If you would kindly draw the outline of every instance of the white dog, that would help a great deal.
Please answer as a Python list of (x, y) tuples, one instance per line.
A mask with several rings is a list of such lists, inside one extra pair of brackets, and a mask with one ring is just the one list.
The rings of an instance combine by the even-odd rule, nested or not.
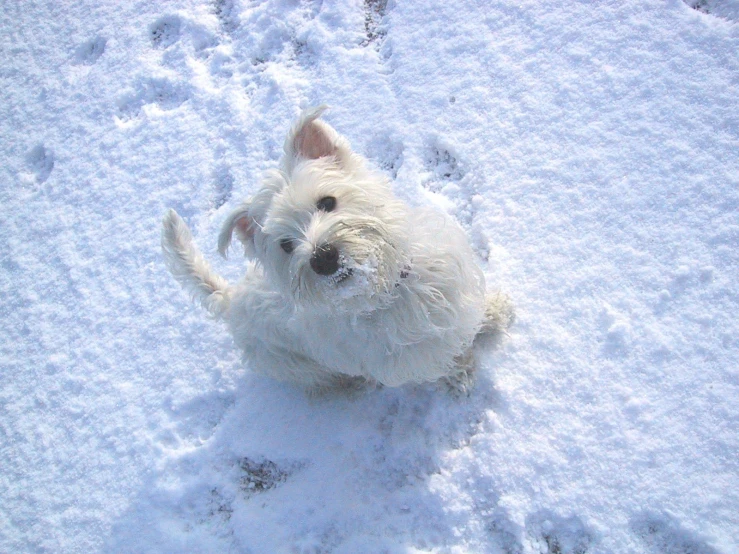
[(387, 179), (368, 169), (364, 158), (352, 151), (347, 141), (319, 118), (325, 107), (305, 111), (287, 136), (280, 170), (268, 175), (262, 188), (228, 217), (219, 236), (219, 252), (225, 256), (234, 232), (243, 245), (249, 261), (244, 279), (233, 287), (214, 272), (192, 244), (192, 236), (182, 219), (171, 209), (164, 218), (162, 243), (169, 270), (212, 314), (226, 322), (250, 366), (277, 379), (295, 382), (313, 391), (375, 382), (390, 386), (469, 375), (472, 369), (471, 346), (478, 333), (503, 331), (512, 320), (512, 308), (507, 296), (500, 294), (485, 296), (485, 283), (463, 231), (447, 216), (426, 210), (410, 208), (393, 196)]

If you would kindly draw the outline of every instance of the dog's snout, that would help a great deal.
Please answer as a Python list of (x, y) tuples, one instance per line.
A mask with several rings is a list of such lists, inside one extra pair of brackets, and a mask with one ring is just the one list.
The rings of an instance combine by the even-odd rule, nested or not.
[(332, 275), (338, 271), (339, 267), (339, 252), (333, 245), (327, 244), (316, 248), (310, 260), (311, 267), (317, 274), (327, 276)]

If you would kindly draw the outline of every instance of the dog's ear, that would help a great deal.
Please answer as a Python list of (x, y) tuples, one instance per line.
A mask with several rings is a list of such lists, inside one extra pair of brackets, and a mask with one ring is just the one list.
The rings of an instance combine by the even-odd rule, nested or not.
[(344, 139), (329, 125), (323, 121), (318, 119), (329, 106), (322, 105), (321, 106), (305, 110), (290, 131), (284, 145), (285, 157), (285, 165), (287, 172), (291, 172), (298, 160), (304, 160), (317, 159), (325, 157), (334, 157), (341, 162), (348, 149)]
[(286, 181), (284, 175), (276, 170), (266, 176), (264, 184), (258, 192), (229, 215), (223, 225), (218, 240), (218, 251), (225, 257), (232, 240), (232, 236), (234, 232), (239, 240), (243, 243), (246, 257), (254, 258), (257, 253), (256, 245), (259, 241), (258, 235), (262, 234), (261, 230), (274, 196), (280, 192), (286, 185)]
[(238, 239), (244, 244), (245, 254), (250, 257), (254, 254), (254, 237), (257, 227), (255, 220), (250, 214), (250, 203), (245, 203), (229, 215), (222, 227), (218, 240), (218, 250), (223, 257), (227, 257), (227, 252), (232, 240), (232, 236), (235, 230)]
[(334, 140), (336, 133), (327, 124), (317, 119), (328, 107), (323, 105), (313, 109), (306, 110), (291, 131), (288, 144), (286, 144), (286, 151), (291, 150), (293, 155), (302, 157), (306, 159), (317, 159), (334, 155), (336, 151)]

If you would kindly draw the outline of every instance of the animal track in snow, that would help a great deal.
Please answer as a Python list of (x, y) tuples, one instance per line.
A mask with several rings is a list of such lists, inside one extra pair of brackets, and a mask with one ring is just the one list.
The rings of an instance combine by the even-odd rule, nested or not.
[(631, 521), (631, 528), (646, 544), (652, 553), (659, 554), (718, 554), (718, 551), (689, 531), (682, 528), (678, 521), (666, 514), (659, 515), (652, 513), (648, 513)]
[(208, 503), (209, 505), (208, 516), (212, 518), (215, 517), (219, 517), (223, 522), (230, 520), (233, 512), (233, 507), (232, 502), (225, 498), (218, 488), (213, 488), (211, 491), (211, 496)]
[(456, 155), (436, 141), (429, 146), (424, 157), (424, 167), (426, 171), (426, 177), (421, 184), (430, 192), (443, 195), (456, 206), (454, 214), (459, 221), (468, 227), (472, 224), (480, 204), (483, 200), (476, 192), (476, 186), (473, 180), (469, 178), (466, 171)]
[(586, 554), (594, 541), (593, 533), (589, 531), (578, 517), (573, 515), (567, 518), (563, 518), (547, 511), (543, 511), (529, 516), (526, 521), (526, 531), (533, 550), (545, 554)]
[[(288, 65), (292, 64), (297, 61), (304, 62), (308, 60), (308, 51), (304, 42), (298, 40), (293, 36), (278, 37), (282, 40), (276, 39), (269, 43), (260, 45), (256, 54), (251, 57), (251, 64), (257, 68), (271, 62), (280, 63)], [(305, 62), (304, 65), (310, 65)]]
[(732, 21), (739, 21), (739, 3), (734, 3), (723, 0), (684, 0), (685, 4), (697, 11), (706, 14)]
[(215, 14), (219, 22), (219, 25), (225, 34), (230, 35), (241, 25), (235, 7), (234, 0), (215, 0), (214, 5)]
[(362, 42), (362, 46), (368, 46), (369, 44), (382, 42), (387, 33), (386, 29), (382, 25), (387, 9), (388, 0), (364, 0), (365, 22), (365, 31), (366, 39)]
[(263, 494), (285, 483), (295, 473), (307, 466), (305, 462), (291, 461), (277, 463), (262, 457), (256, 458), (244, 457), (230, 462), (231, 469), (235, 469), (239, 475), (238, 481), (218, 484), (212, 483), (208, 488), (209, 494), (204, 496), (200, 487), (193, 491), (183, 503), (193, 509), (200, 524), (206, 524), (210, 521), (228, 522), (231, 518), (235, 508), (240, 503), (249, 502), (254, 496)]
[(31, 179), (39, 184), (44, 182), (49, 178), (54, 166), (54, 156), (51, 150), (40, 144), (29, 151), (26, 156), (26, 166), (32, 175)]
[(80, 65), (93, 65), (102, 55), (104, 53), (107, 42), (105, 38), (99, 36), (80, 45), (75, 52), (75, 64)]
[(427, 189), (433, 192), (440, 192), (446, 183), (460, 180), (465, 176), (465, 172), (461, 168), (458, 160), (450, 151), (443, 147), (438, 145), (431, 145), (427, 151), (424, 160), (424, 165), (430, 176), (425, 185)]
[(240, 489), (249, 497), (255, 494), (267, 491), (276, 487), (287, 480), (293, 473), (303, 467), (303, 464), (295, 463), (291, 463), (279, 465), (270, 460), (264, 459), (258, 461), (252, 458), (244, 457), (238, 462), (243, 475), (240, 479)]
[(135, 92), (125, 95), (118, 100), (119, 115), (122, 120), (130, 120), (137, 116), (146, 105), (154, 104), (164, 111), (172, 110), (178, 107), (189, 98), (188, 88), (184, 85), (172, 82), (163, 78), (151, 78), (139, 82)]
[(179, 41), (181, 29), (181, 20), (176, 16), (166, 16), (161, 18), (149, 27), (149, 33), (152, 44), (155, 48), (165, 49)]
[(293, 38), (290, 43), (292, 50), (290, 58), (303, 66), (309, 66), (314, 64), (313, 54), (305, 41)]
[(374, 159), (379, 167), (390, 175), (392, 179), (396, 178), (404, 160), (404, 144), (400, 141), (383, 135), (378, 137), (369, 144), (369, 152), (370, 158)]
[[(305, 31), (311, 28), (316, 17), (321, 13), (322, 3), (309, 1), (291, 2), (279, 11), (253, 5), (241, 6), (238, 2), (229, 10), (229, 0), (219, 1), (217, 5), (220, 21), (228, 14), (232, 21), (237, 19), (236, 9), (243, 8), (238, 14), (238, 26), (243, 29), (239, 36), (242, 48), (235, 54), (239, 59), (239, 63), (248, 60), (258, 74), (264, 70), (264, 65), (278, 64), (283, 67), (292, 67), (296, 65), (313, 65), (314, 54), (307, 39), (311, 35)], [(264, 31), (259, 33), (247, 33), (246, 29), (255, 26)]]
[(234, 182), (234, 178), (228, 166), (224, 164), (217, 167), (214, 173), (214, 189), (215, 194), (213, 202), (213, 206), (216, 210), (222, 206), (230, 200), (232, 194)]
[(523, 547), (516, 536), (515, 528), (508, 517), (503, 513), (496, 513), (492, 520), (486, 527), (498, 549), (496, 550), (504, 554), (523, 554)]

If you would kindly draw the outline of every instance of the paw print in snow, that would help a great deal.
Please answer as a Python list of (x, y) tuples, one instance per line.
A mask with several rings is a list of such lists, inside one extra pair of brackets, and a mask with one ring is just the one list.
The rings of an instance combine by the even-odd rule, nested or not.
[(231, 197), (234, 184), (234, 178), (228, 166), (226, 165), (222, 165), (217, 167), (214, 173), (214, 195), (213, 206), (216, 210), (228, 202)]
[(392, 179), (397, 178), (398, 173), (403, 164), (404, 158), (404, 146), (402, 142), (398, 140), (394, 140), (387, 136), (383, 135), (377, 137), (369, 146), (370, 157), (375, 160), (378, 166), (389, 174)]
[(102, 56), (105, 51), (107, 39), (99, 36), (84, 43), (77, 48), (75, 52), (75, 64), (80, 65), (92, 65)]
[(535, 552), (540, 552), (544, 554), (586, 554), (594, 541), (593, 533), (589, 531), (578, 517), (573, 515), (567, 518), (563, 518), (548, 512), (540, 512), (527, 518), (526, 529), (529, 540)]
[(146, 79), (139, 82), (136, 88), (135, 92), (125, 95), (119, 99), (118, 104), (119, 118), (124, 121), (132, 119), (141, 113), (142, 109), (148, 105), (154, 104), (164, 111), (173, 110), (185, 102), (189, 97), (189, 88), (185, 85), (171, 82), (167, 79)]
[(697, 11), (709, 15), (725, 19), (731, 21), (739, 21), (739, 4), (724, 0), (684, 0), (685, 4)]
[(666, 514), (647, 513), (632, 519), (631, 524), (632, 531), (643, 540), (651, 552), (655, 554), (718, 554), (717, 550), (710, 546), (696, 534), (683, 528), (675, 518)]
[(290, 463), (284, 465), (280, 465), (268, 459), (257, 460), (245, 457), (239, 461), (239, 466), (243, 474), (240, 480), (240, 485), (243, 492), (249, 497), (255, 494), (267, 491), (276, 487), (287, 480), (292, 474), (303, 466), (302, 464)]
[(155, 48), (165, 49), (179, 41), (181, 28), (181, 20), (175, 16), (166, 16), (161, 18), (149, 27), (149, 33), (152, 44)]
[(226, 34), (232, 34), (240, 25), (237, 12), (234, 4), (234, 0), (215, 0), (214, 5), (215, 13), (221, 28)]
[(379, 43), (386, 35), (386, 29), (381, 25), (386, 14), (388, 0), (365, 0), (364, 4), (365, 16), (365, 31), (366, 39), (362, 42), (362, 46), (367, 46), (375, 42)]
[(45, 182), (49, 177), (54, 167), (54, 156), (52, 151), (41, 144), (39, 144), (29, 151), (26, 156), (26, 166), (30, 172), (27, 176), (27, 180), (33, 181), (38, 184)]
[(434, 192), (440, 192), (446, 183), (460, 181), (465, 175), (456, 156), (452, 154), (449, 150), (437, 144), (429, 147), (426, 153), (424, 161), (424, 166), (431, 176), (426, 183), (425, 187)]

